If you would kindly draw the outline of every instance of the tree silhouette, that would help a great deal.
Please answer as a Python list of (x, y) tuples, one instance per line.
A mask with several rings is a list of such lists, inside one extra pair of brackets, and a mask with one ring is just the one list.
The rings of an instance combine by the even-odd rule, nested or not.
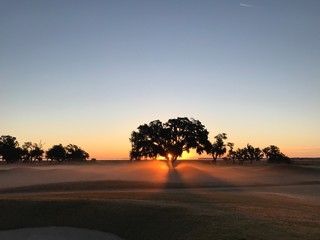
[(133, 131), (130, 139), (132, 146), (130, 153), (130, 160), (139, 160), (142, 158), (156, 158), (161, 156), (166, 158), (170, 167), (176, 161), (178, 157), (181, 157), (184, 151), (190, 152), (190, 149), (195, 149), (199, 155), (205, 151), (209, 153), (211, 149), (211, 145), (208, 139), (208, 132), (200, 121), (184, 117), (180, 117), (175, 119), (169, 119), (165, 124), (158, 120), (153, 121), (148, 124), (139, 125), (138, 131)]
[(19, 146), (19, 144), (15, 137), (8, 135), (4, 135), (0, 137), (0, 154), (4, 160), (8, 163), (11, 163), (19, 161), (20, 158), (23, 153), (23, 151)]
[(236, 159), (235, 151), (233, 150), (234, 148), (234, 143), (228, 142), (227, 145), (229, 148), (229, 150), (227, 156), (226, 155), (225, 159), (228, 164), (231, 160), (232, 163), (235, 163)]
[(291, 162), (290, 158), (288, 157), (280, 151), (279, 147), (278, 147), (274, 145), (270, 145), (270, 146), (263, 149), (263, 151), (268, 159), (268, 162), (271, 163), (285, 163), (290, 164)]
[(239, 148), (234, 152), (235, 160), (236, 158), (239, 162), (239, 163), (243, 165), (245, 161), (247, 161), (249, 156), (248, 155), (247, 149), (245, 148)]
[(263, 157), (264, 155), (261, 149), (260, 148), (256, 148), (249, 144), (247, 144), (247, 146), (243, 148), (238, 148), (235, 152), (233, 149), (233, 143), (228, 143), (228, 145), (230, 148), (228, 155), (228, 159), (232, 160), (232, 161), (234, 164), (236, 160), (238, 160), (240, 164), (244, 164), (245, 161), (250, 161), (251, 165), (253, 162), (254, 161), (260, 161)]
[(31, 161), (31, 155), (32, 147), (32, 143), (30, 142), (25, 142), (22, 146), (22, 155), (21, 157), (23, 162), (27, 162)]
[(32, 145), (32, 149), (30, 153), (31, 155), (31, 159), (34, 161), (40, 161), (38, 162), (42, 161), (42, 157), (44, 153), (44, 149), (43, 151), (41, 142), (38, 144), (35, 143)]
[(46, 158), (52, 160), (52, 161), (54, 160), (60, 162), (65, 161), (66, 159), (66, 149), (61, 145), (63, 144), (58, 144), (60, 145), (55, 145), (46, 152)]
[(259, 148), (255, 148), (249, 144), (246, 145), (248, 146), (244, 149), (246, 149), (247, 159), (250, 160), (250, 161), (252, 165), (253, 161), (260, 161), (263, 157), (264, 155), (261, 149)]
[[(8, 163), (12, 163), (20, 161), (27, 162), (42, 161), (42, 157), (44, 153), (41, 142), (39, 144), (30, 142), (25, 142), (20, 148), (18, 142), (15, 137), (8, 135), (4, 135), (0, 137), (0, 157)], [(46, 151), (46, 157), (48, 160), (61, 162), (66, 160), (73, 161), (84, 161), (89, 158), (89, 154), (82, 149), (76, 145), (70, 144), (66, 147), (62, 146), (62, 144), (58, 144), (60, 145), (55, 145), (51, 148)]]
[(223, 134), (219, 134), (214, 137), (216, 140), (212, 145), (211, 153), (213, 158), (212, 162), (216, 163), (217, 158), (223, 156), (226, 152), (226, 145), (223, 140), (226, 140), (227, 138), (226, 133), (221, 133)]
[(68, 161), (85, 161), (89, 158), (89, 154), (76, 145), (70, 144), (65, 148), (66, 150), (66, 157)]
[(44, 152), (42, 149), (42, 143), (38, 144), (30, 142), (25, 142), (22, 146), (22, 158), (23, 162), (41, 161), (42, 161), (42, 156)]
[(57, 145), (55, 145), (46, 152), (46, 155), (47, 159), (54, 160), (59, 162), (66, 161), (85, 161), (89, 158), (89, 154), (82, 149), (76, 145), (72, 144), (70, 144), (65, 147), (61, 144)]

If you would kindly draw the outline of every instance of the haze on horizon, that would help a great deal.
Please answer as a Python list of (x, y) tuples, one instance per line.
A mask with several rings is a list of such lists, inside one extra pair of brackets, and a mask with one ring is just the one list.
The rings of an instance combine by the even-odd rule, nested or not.
[(141, 124), (157, 119), (164, 121), (173, 118), (186, 116), (200, 120), (208, 128), (210, 140), (217, 134), (223, 132), (228, 133), (228, 141), (234, 142), (236, 147), (243, 147), (248, 143), (262, 148), (274, 143), (289, 157), (320, 157), (320, 15), (320, 2), (316, 0), (280, 0), (184, 1), (122, 0), (98, 1), (0, 0), (0, 135), (11, 135), (16, 137), (20, 144), (26, 141), (38, 142), (42, 140), (45, 149), (59, 143), (66, 145), (70, 143), (76, 144), (88, 152), (90, 156), (99, 159), (128, 158), (130, 147), (129, 134)]

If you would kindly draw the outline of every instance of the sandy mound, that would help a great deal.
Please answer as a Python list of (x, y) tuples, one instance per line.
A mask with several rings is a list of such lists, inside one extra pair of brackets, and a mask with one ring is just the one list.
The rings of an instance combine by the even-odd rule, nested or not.
[(87, 240), (91, 239), (98, 240), (124, 240), (119, 237), (109, 233), (102, 232), (84, 229), (75, 228), (67, 227), (43, 227), (41, 228), (30, 228), (11, 230), (4, 231), (0, 231), (0, 239), (3, 240), (62, 240)]

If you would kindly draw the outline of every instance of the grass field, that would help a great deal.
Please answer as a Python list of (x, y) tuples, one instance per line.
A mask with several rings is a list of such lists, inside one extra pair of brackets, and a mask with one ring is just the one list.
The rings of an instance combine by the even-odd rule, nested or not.
[(125, 239), (281, 239), (320, 239), (320, 167), (284, 166), (216, 166), (192, 163), (184, 163), (178, 166), (175, 171), (170, 171), (157, 162), (122, 165), (61, 166), (55, 167), (5, 167), (0, 170), (0, 229), (7, 229), (46, 226), (68, 226), (100, 230), (113, 233)]

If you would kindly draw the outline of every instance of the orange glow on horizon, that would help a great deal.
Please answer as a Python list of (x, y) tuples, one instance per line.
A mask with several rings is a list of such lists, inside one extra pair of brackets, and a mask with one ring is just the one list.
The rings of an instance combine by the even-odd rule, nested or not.
[[(105, 145), (96, 145), (90, 144), (80, 143), (77, 145), (89, 153), (90, 157), (89, 159), (94, 158), (98, 160), (115, 160), (122, 159), (120, 160), (129, 159), (129, 155), (130, 147), (126, 146), (114, 146), (110, 145), (109, 147)], [(284, 146), (278, 145), (281, 151), (286, 155), (291, 158), (298, 157), (306, 158), (310, 157), (311, 158), (315, 158), (320, 157), (320, 148), (316, 146), (307, 147), (303, 146)], [(189, 153), (185, 151), (182, 155), (178, 160), (195, 160), (199, 158), (211, 158), (211, 155), (207, 155), (206, 153), (199, 155), (194, 151), (196, 150), (191, 150)], [(165, 157), (158, 157), (157, 160), (165, 160)], [(243, 146), (236, 146), (236, 148), (241, 147), (245, 147)], [(48, 143), (47, 145), (51, 147)], [(47, 150), (47, 148), (44, 149)]]

